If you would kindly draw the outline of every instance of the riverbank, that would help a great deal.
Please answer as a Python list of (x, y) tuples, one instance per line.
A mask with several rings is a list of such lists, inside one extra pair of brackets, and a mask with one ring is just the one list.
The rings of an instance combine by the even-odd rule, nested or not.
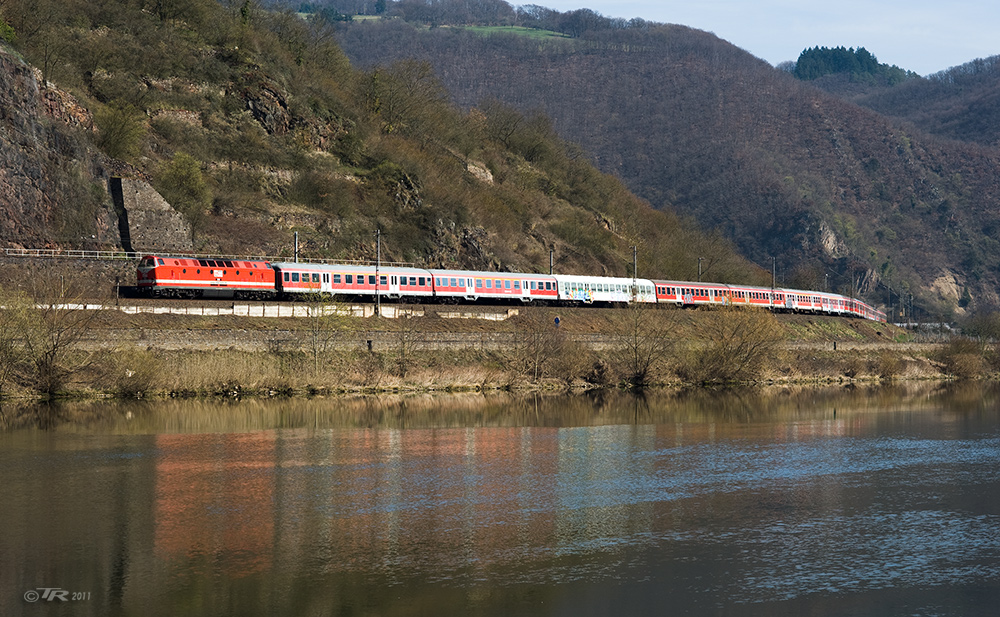
[[(65, 377), (57, 394), (76, 397), (248, 397), (339, 395), (348, 393), (563, 390), (581, 390), (625, 386), (683, 387), (737, 383), (790, 384), (866, 383), (895, 380), (938, 380), (952, 378), (960, 366), (963, 377), (988, 376), (993, 370), (987, 350), (964, 354), (963, 362), (949, 362), (949, 340), (939, 336), (920, 336), (889, 325), (853, 319), (798, 315), (774, 315), (751, 311), (505, 307), (388, 307), (380, 318), (339, 307), (299, 317), (271, 317), (225, 314), (231, 303), (189, 303), (192, 314), (174, 314), (145, 310), (96, 310), (64, 358)], [(28, 374), (4, 387), (6, 396), (36, 397)]]

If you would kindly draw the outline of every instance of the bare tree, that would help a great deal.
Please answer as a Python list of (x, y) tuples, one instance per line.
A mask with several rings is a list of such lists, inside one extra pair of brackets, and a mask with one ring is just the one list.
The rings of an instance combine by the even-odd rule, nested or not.
[(18, 360), (14, 370), (21, 370), (22, 379), (41, 393), (50, 397), (59, 393), (71, 375), (89, 365), (90, 354), (79, 351), (76, 346), (86, 335), (96, 318), (99, 311), (87, 310), (83, 302), (83, 292), (71, 283), (67, 289), (65, 276), (37, 276), (29, 274), (29, 279), (36, 283), (33, 304), (26, 294), (7, 294), (17, 309), (3, 318), (11, 331), (3, 336), (13, 339), (13, 343), (5, 346), (7, 351)]
[(351, 322), (333, 296), (326, 294), (313, 294), (310, 299), (309, 333), (309, 350), (313, 360), (313, 368), (314, 376), (318, 376), (321, 358), (327, 355), (335, 346), (337, 341), (351, 329)]
[(412, 60), (403, 60), (387, 68), (377, 67), (367, 75), (364, 96), (367, 109), (384, 133), (404, 132), (419, 127), (426, 129), (447, 129), (441, 126), (441, 114), (448, 109), (447, 94), (429, 63)]
[(618, 368), (625, 383), (635, 387), (641, 387), (649, 384), (660, 370), (671, 351), (673, 346), (670, 334), (675, 312), (636, 302), (615, 314), (614, 340), (611, 357), (614, 366)]
[(404, 305), (396, 305), (396, 317), (391, 327), (391, 339), (393, 343), (392, 354), (392, 360), (395, 374), (401, 378), (405, 378), (411, 367), (414, 353), (419, 337), (419, 330), (416, 320), (412, 318), (413, 311), (412, 307)]
[(567, 338), (552, 317), (542, 312), (533, 311), (517, 317), (509, 323), (513, 328), (513, 337), (510, 360), (514, 369), (536, 381), (545, 375), (552, 360), (562, 353)]
[(24, 332), (37, 328), (37, 315), (34, 309), (34, 304), (25, 294), (0, 288), (0, 397), (6, 386), (30, 363), (28, 351), (25, 345)]

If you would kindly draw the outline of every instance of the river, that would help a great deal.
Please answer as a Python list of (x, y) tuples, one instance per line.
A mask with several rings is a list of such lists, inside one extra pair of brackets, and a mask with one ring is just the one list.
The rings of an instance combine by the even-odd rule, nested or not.
[(918, 386), (866, 390), (844, 388), (573, 396), (470, 395), (234, 401), (90, 402), (39, 408), (4, 407), (0, 446), (0, 582), (0, 615), (736, 615), (994, 615), (1000, 595), (1000, 393), (995, 386)]

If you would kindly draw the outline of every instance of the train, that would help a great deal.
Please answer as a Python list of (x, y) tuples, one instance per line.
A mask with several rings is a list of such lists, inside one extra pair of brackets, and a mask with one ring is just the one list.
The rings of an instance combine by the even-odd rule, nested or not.
[(618, 277), (433, 269), (413, 267), (281, 262), (155, 255), (145, 255), (138, 264), (136, 286), (139, 293), (152, 297), (179, 298), (291, 299), (323, 295), (370, 301), (380, 300), (425, 302), (494, 303), (504, 301), (568, 306), (579, 305), (609, 306), (642, 303), (682, 307), (713, 306), (757, 307), (773, 311), (849, 316), (882, 322), (886, 321), (885, 313), (858, 299), (829, 292), (715, 283)]

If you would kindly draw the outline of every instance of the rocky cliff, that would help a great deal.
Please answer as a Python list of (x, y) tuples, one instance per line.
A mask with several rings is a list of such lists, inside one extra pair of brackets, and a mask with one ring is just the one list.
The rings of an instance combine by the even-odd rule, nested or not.
[(62, 115), (58, 97), (47, 97), (32, 68), (8, 51), (0, 49), (0, 214), (0, 239), (5, 245), (36, 248), (71, 243), (81, 248), (119, 246), (117, 228), (110, 199), (105, 189), (108, 172), (88, 146), (84, 136), (87, 129), (73, 126), (68, 120), (76, 116)]
[(91, 146), (93, 123), (90, 113), (69, 94), (49, 84), (41, 84), (38, 72), (6, 48), (0, 45), (0, 242), (5, 247), (33, 248), (118, 249), (141, 251), (191, 251), (190, 227), (134, 170), (108, 158)]

